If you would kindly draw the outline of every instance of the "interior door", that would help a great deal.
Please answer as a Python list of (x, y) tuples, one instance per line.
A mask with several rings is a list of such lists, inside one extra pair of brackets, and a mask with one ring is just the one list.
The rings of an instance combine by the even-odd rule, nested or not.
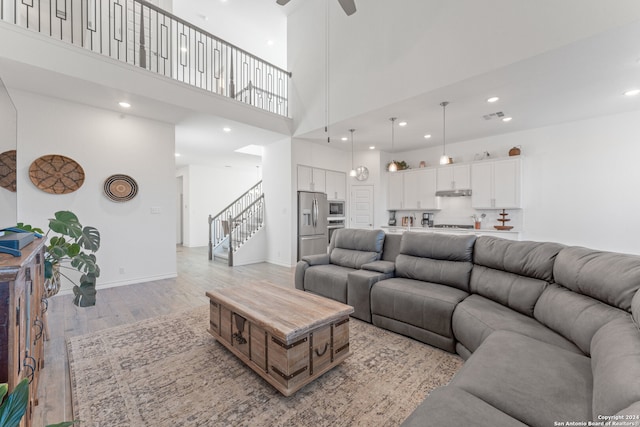
[(350, 228), (369, 229), (373, 229), (374, 219), (373, 188), (370, 184), (363, 186), (352, 186), (350, 216)]

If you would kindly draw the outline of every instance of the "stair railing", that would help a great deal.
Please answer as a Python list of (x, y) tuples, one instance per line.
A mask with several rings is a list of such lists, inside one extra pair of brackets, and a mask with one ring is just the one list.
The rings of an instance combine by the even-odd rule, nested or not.
[[(0, 0), (0, 19), (115, 59), (217, 94), (235, 99), (288, 118), (288, 89), (291, 73), (276, 66), (144, 0), (29, 0)], [(237, 93), (236, 88), (244, 88)]]
[(234, 266), (233, 254), (259, 230), (264, 226), (264, 195), (262, 195), (231, 220), (231, 228), (228, 241), (229, 245), (229, 254), (228, 258), (229, 266)]
[(245, 209), (263, 195), (262, 185), (262, 181), (260, 181), (236, 199), (214, 216), (209, 215), (208, 219), (209, 225), (209, 260), (213, 259), (214, 250), (219, 246), (226, 241), (234, 223), (234, 218), (238, 217)]

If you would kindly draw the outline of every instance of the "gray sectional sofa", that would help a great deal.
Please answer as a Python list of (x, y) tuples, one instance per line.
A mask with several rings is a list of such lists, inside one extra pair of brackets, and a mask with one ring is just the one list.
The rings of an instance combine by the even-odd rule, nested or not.
[(543, 242), (518, 242), (485, 236), (406, 232), (402, 235), (385, 235), (382, 231), (339, 230), (327, 255), (301, 259), (296, 268), (295, 287), (354, 305), (354, 317), (460, 355), (467, 361), (449, 384), (431, 393), (403, 424), (408, 426), (476, 425), (481, 426), (554, 426), (569, 422), (582, 423), (616, 421), (640, 427), (640, 257)]

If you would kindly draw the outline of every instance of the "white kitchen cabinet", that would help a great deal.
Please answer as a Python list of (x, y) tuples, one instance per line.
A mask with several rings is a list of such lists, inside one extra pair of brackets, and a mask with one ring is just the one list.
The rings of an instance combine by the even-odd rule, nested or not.
[(309, 166), (299, 165), (297, 167), (297, 187), (299, 191), (305, 191), (326, 192), (326, 171), (322, 169), (313, 168)]
[(388, 172), (388, 210), (399, 210), (403, 209), (404, 189), (403, 190), (404, 177), (404, 173), (392, 172)]
[(319, 169), (313, 168), (312, 173), (313, 178), (314, 190), (312, 191), (321, 192), (326, 192), (326, 171), (323, 169)]
[(471, 168), (469, 164), (453, 165), (448, 165), (437, 167), (437, 191), (441, 191), (461, 189), (469, 189), (471, 186)]
[(521, 208), (521, 158), (510, 158), (508, 159), (479, 162), (472, 165), (471, 175), (472, 181), (472, 207), (476, 209), (506, 209)]
[(439, 200), (435, 197), (436, 185), (436, 169), (431, 168), (402, 172), (388, 173), (388, 210), (434, 210), (439, 209)]
[(404, 173), (403, 194), (403, 209), (418, 209), (433, 210), (439, 208), (439, 199), (435, 196), (436, 188), (437, 174), (436, 169), (419, 169), (421, 170), (412, 171)]
[(332, 171), (326, 170), (326, 191), (328, 200), (346, 200), (346, 173), (342, 172)]

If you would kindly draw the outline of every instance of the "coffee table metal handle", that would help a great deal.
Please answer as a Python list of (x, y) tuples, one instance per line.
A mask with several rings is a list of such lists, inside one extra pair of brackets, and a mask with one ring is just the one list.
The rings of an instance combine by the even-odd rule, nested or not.
[(325, 346), (322, 352), (319, 352), (317, 348), (315, 350), (316, 355), (319, 357), (323, 356), (326, 352), (328, 348), (328, 343), (325, 343)]

